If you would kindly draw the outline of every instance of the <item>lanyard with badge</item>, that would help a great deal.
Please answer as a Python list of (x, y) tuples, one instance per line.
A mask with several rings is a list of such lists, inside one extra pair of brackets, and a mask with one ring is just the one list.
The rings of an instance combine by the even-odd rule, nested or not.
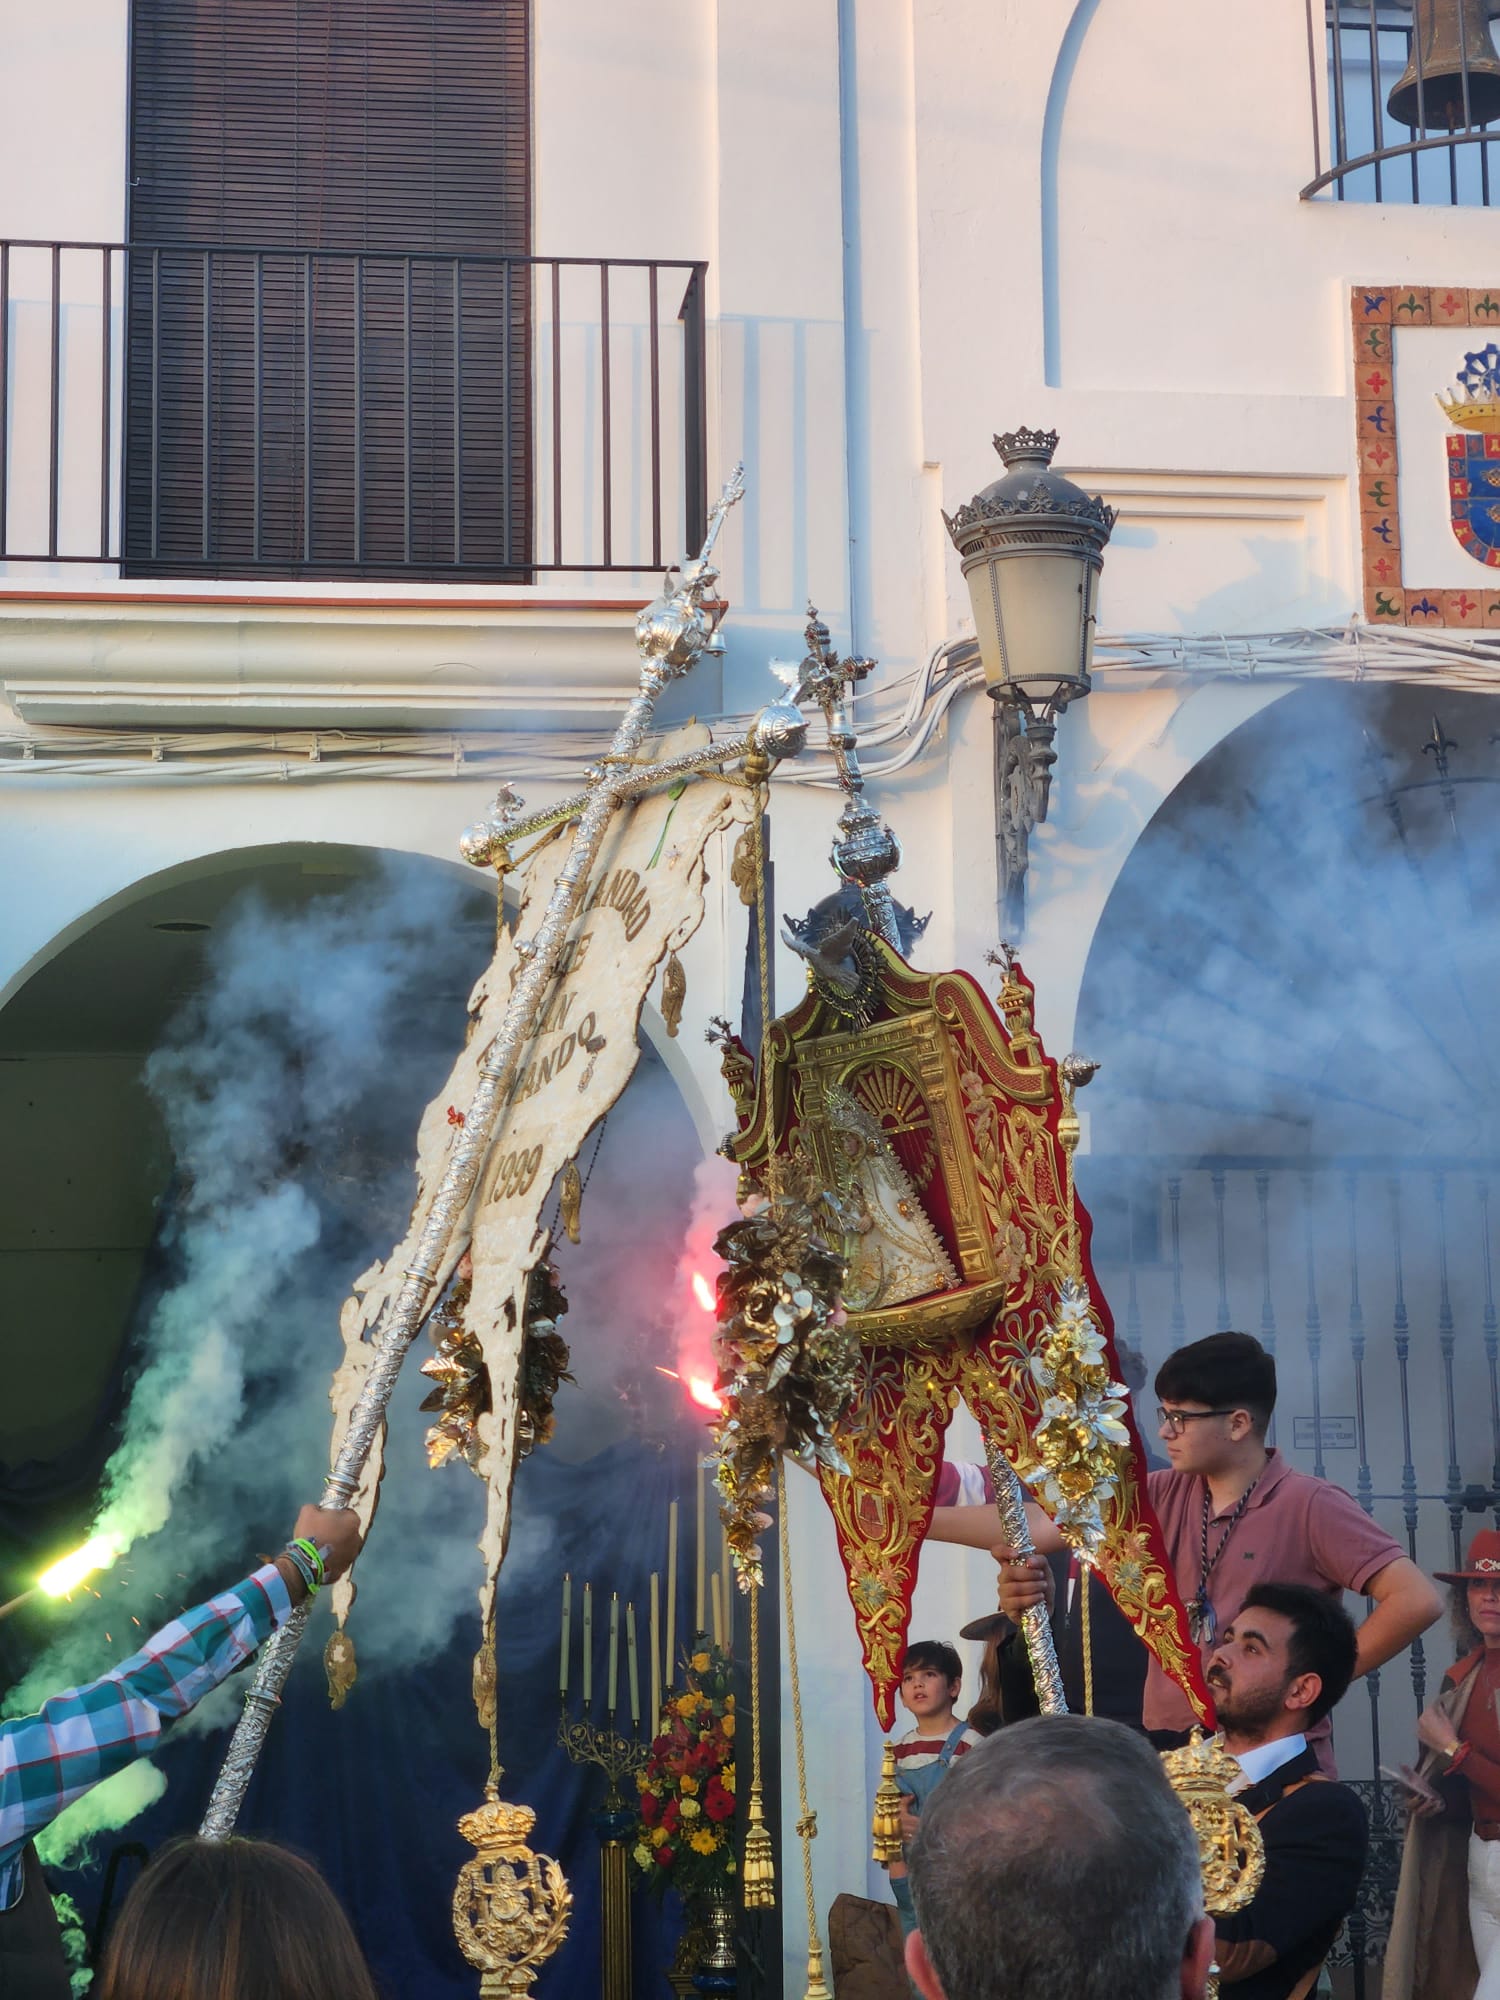
[(1218, 1545), (1211, 1558), (1209, 1552), (1209, 1534), (1211, 1501), (1208, 1486), (1204, 1481), (1201, 1527), (1201, 1574), (1197, 1591), (1188, 1609), (1189, 1626), (1194, 1641), (1201, 1646), (1215, 1644), (1218, 1636), (1217, 1618), (1208, 1596), (1208, 1582), (1234, 1530), (1243, 1515), (1264, 1472), (1264, 1467), (1243, 1494), (1230, 1515)]

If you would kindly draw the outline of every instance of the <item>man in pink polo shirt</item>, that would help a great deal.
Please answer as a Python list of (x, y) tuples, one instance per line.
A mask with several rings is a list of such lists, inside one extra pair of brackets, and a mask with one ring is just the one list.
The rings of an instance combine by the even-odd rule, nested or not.
[[(1277, 1395), (1275, 1361), (1251, 1335), (1226, 1331), (1191, 1344), (1170, 1355), (1155, 1377), (1159, 1431), (1171, 1468), (1147, 1474), (1149, 1496), (1160, 1522), (1170, 1562), (1205, 1662), (1257, 1583), (1301, 1584), (1336, 1594), (1349, 1590), (1370, 1596), (1375, 1606), (1358, 1631), (1358, 1674), (1386, 1663), (1438, 1619), (1443, 1605), (1435, 1587), (1394, 1541), (1340, 1487), (1290, 1468), (1264, 1441)], [(1046, 1597), (1049, 1578), (1044, 1556), (1065, 1546), (1055, 1526), (1035, 1503), (1028, 1502), (1028, 1517), (1039, 1555), (1024, 1562), (995, 1541), (995, 1510), (981, 1505), (938, 1507), (934, 1514), (930, 1538), (990, 1549), (1001, 1564), (999, 1606), (1012, 1618)], [(1193, 1719), (1187, 1699), (1153, 1659), (1143, 1697), (1143, 1724), (1161, 1746), (1183, 1739)], [(1307, 1732), (1323, 1770), (1334, 1773), (1326, 1718)], [(960, 1490), (969, 1486), (976, 1469), (960, 1469)]]

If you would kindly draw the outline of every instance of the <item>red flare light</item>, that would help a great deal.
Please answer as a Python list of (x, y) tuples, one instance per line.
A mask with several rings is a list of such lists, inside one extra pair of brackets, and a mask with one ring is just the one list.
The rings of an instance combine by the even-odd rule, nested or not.
[(714, 1412), (720, 1411), (723, 1407), (722, 1399), (707, 1378), (695, 1376), (688, 1379), (688, 1388), (692, 1399), (704, 1409)]
[(711, 1314), (716, 1313), (716, 1300), (714, 1290), (705, 1276), (700, 1272), (695, 1271), (692, 1275), (691, 1283), (694, 1296), (703, 1310)]

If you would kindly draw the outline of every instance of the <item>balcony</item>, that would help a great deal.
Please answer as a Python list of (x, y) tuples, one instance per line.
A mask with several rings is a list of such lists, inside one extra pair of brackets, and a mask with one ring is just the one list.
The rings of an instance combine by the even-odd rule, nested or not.
[(0, 241), (0, 560), (11, 583), (38, 581), (31, 564), (124, 578), (281, 580), (344, 579), (531, 585), (550, 575), (645, 576), (701, 540), (706, 514), (705, 265), (686, 261), (407, 254), (238, 246)]
[(1314, 138), (1314, 178), (1300, 191), (1304, 200), (1324, 195), (1340, 201), (1487, 207), (1493, 202), (1490, 145), (1499, 143), (1500, 71), (1486, 25), (1490, 9), (1434, 8), (1433, 0), (1305, 0)]

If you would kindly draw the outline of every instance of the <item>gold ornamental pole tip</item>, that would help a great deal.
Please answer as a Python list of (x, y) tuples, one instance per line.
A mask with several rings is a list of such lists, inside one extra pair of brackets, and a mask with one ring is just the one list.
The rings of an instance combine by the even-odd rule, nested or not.
[(1259, 1889), (1265, 1870), (1265, 1850), (1259, 1826), (1247, 1809), (1229, 1794), (1228, 1787), (1243, 1777), (1240, 1765), (1223, 1747), (1222, 1738), (1195, 1729), (1188, 1745), (1161, 1754), (1164, 1771), (1189, 1815), (1198, 1840), (1206, 1911), (1213, 1916), (1231, 1915), (1247, 1906)]
[(478, 1850), (460, 1872), (453, 1900), (454, 1934), (465, 1957), (482, 1975), (481, 1994), (524, 2000), (541, 1966), (556, 1952), (566, 1935), (573, 1899), (560, 1865), (552, 1859), (534, 1854), (526, 1843), (536, 1818), (531, 1808), (502, 1802), (491, 1787), (482, 1806), (458, 1821), (458, 1831)]

